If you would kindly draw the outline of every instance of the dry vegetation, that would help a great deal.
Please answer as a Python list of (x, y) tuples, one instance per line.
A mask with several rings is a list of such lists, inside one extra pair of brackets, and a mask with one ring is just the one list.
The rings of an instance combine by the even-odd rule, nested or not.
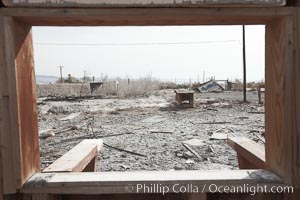
[[(134, 79), (119, 79), (108, 80), (91, 94), (89, 83), (75, 82), (67, 83), (69, 82), (50, 84), (37, 84), (37, 97), (54, 96), (85, 96), (94, 95), (115, 96), (119, 98), (139, 97), (147, 95), (156, 90), (172, 89), (191, 88), (196, 91), (201, 84), (200, 83), (186, 84), (178, 84), (170, 82), (162, 82), (156, 79), (149, 77), (144, 78)], [(255, 91), (259, 85), (263, 85), (265, 82), (247, 82), (247, 88), (251, 88), (251, 90)], [(243, 85), (241, 80), (237, 79), (233, 83), (233, 90), (243, 90)]]
[[(252, 91), (258, 90), (257, 89), (259, 85), (263, 85), (265, 84), (264, 81), (260, 81), (258, 82), (248, 82), (247, 84), (247, 88), (251, 88)], [(243, 88), (243, 84), (242, 80), (238, 79), (236, 79), (232, 82), (234, 83), (233, 85), (233, 89), (236, 90), (242, 90)]]
[(155, 90), (161, 89), (160, 88), (160, 81), (150, 78), (141, 78), (139, 79), (132, 79), (128, 81), (128, 79), (118, 79), (116, 83), (116, 81), (111, 81), (106, 83), (97, 90), (102, 94), (109, 95), (115, 95), (122, 98), (133, 97), (141, 96), (146, 95)]

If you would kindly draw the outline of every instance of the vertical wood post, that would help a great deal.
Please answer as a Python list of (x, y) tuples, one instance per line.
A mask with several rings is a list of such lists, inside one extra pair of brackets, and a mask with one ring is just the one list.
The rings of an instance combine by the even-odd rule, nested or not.
[(33, 57), (33, 48), (32, 41), (31, 26), (18, 22), (12, 17), (4, 17), (0, 16), (0, 59), (0, 68), (2, 76), (0, 80), (1, 108), (0, 112), (1, 130), (0, 134), (1, 150), (1, 161), (2, 185), (4, 194), (14, 194), (31, 175), (40, 171), (39, 149), (38, 138), (37, 113), (35, 89), (35, 79)]
[[(299, 21), (299, 11), (297, 8), (296, 17), (289, 16), (273, 21), (266, 26), (266, 82), (265, 86), (266, 124), (266, 162), (267, 168), (281, 176), (286, 184), (293, 186), (295, 191), (300, 189), (299, 139), (300, 125), (300, 91), (298, 85), (300, 80), (299, 59), (300, 54), (299, 50), (300, 46), (299, 40), (300, 32)], [(293, 197), (285, 193), (286, 199), (300, 199), (296, 192)]]

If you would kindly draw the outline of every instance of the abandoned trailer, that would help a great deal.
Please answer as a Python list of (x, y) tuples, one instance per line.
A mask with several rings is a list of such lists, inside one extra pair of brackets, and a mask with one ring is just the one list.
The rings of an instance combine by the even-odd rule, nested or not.
[[(0, 199), (178, 199), (300, 199), (300, 90), (296, 87), (300, 79), (300, 2), (296, 0), (235, 0), (177, 1), (159, 0), (154, 2), (146, 0), (124, 1), (95, 0), (83, 1), (79, 0), (59, 1), (29, 0), (25, 1), (9, 0), (2, 0), (0, 10), (0, 170)], [(165, 98), (154, 97), (136, 99), (132, 102), (144, 105), (136, 106), (132, 115), (121, 111), (128, 110), (128, 100), (114, 100), (90, 101), (86, 104), (75, 105), (67, 101), (63, 105), (73, 109), (61, 112), (53, 103), (56, 99), (37, 101), (37, 91), (44, 86), (37, 86), (35, 80), (32, 31), (32, 26), (133, 26), (198, 25), (252, 25), (261, 23), (266, 26), (265, 39), (265, 86), (259, 86), (259, 103), (252, 105), (217, 100), (219, 93), (197, 93), (193, 91), (167, 90), (160, 91)], [(234, 122), (240, 132), (247, 131), (253, 133), (252, 138), (243, 137), (243, 134), (221, 134), (225, 130), (230, 133), (234, 127), (221, 127), (210, 131), (211, 125), (230, 124)], [(165, 157), (155, 160), (156, 154), (150, 149), (155, 145), (156, 150), (160, 148), (170, 149), (171, 154), (161, 152)], [(144, 152), (138, 152), (124, 146), (128, 140), (134, 140), (132, 146), (143, 145)], [(55, 128), (39, 133), (39, 130), (54, 120), (59, 121)], [(107, 128), (97, 123), (95, 119), (99, 113), (104, 113), (103, 122), (107, 122)], [(256, 115), (252, 117), (235, 114), (227, 114), (235, 109)], [(97, 82), (86, 91), (94, 93), (100, 88), (103, 82)], [(225, 91), (223, 95), (229, 94), (230, 98), (239, 97), (239, 93)], [(265, 107), (261, 101), (261, 88), (265, 88)], [(208, 133), (200, 139), (196, 139), (203, 133), (198, 130), (200, 125)], [(178, 106), (164, 100), (170, 97), (176, 98)], [(148, 165), (150, 154), (154, 164), (144, 171), (144, 164)], [(106, 110), (113, 102), (119, 106), (117, 110)], [(256, 123), (256, 130), (247, 130), (246, 125)], [(125, 161), (116, 168), (111, 161)], [(116, 145), (116, 136), (122, 139), (123, 145)], [(68, 138), (54, 139), (59, 135), (70, 134)], [(49, 150), (56, 151), (57, 155), (49, 158)], [(186, 133), (178, 128), (176, 124), (184, 125)], [(218, 121), (220, 116), (227, 117), (225, 121)], [(265, 119), (265, 130), (261, 129), (263, 119)], [(118, 83), (114, 86), (118, 90), (123, 86)], [(156, 134), (160, 134), (160, 140), (155, 142)], [(59, 125), (66, 125), (73, 120), (74, 124), (64, 127)], [(168, 146), (167, 141), (173, 142), (173, 147)], [(130, 123), (125, 123), (123, 119), (131, 119)], [(46, 114), (50, 112), (55, 113), (55, 117)], [(215, 157), (223, 156), (222, 162)], [(257, 130), (265, 135), (256, 135)], [(124, 132), (125, 126), (131, 129)], [(142, 165), (129, 165), (134, 162)], [(257, 101), (257, 92), (253, 96)], [(227, 169), (218, 169), (227, 165)], [(158, 117), (157, 110), (162, 113)]]

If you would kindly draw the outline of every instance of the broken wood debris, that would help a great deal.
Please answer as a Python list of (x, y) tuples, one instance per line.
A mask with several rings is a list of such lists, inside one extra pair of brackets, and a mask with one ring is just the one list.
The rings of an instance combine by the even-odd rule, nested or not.
[(57, 129), (49, 129), (40, 131), (39, 136), (40, 139), (45, 139), (49, 137), (51, 137), (64, 132), (72, 130), (77, 130), (77, 127), (76, 126), (72, 126), (64, 129), (55, 130)]
[(52, 129), (46, 129), (48, 130), (44, 130), (40, 131), (39, 136), (40, 139), (46, 139), (46, 138), (55, 136), (55, 135)]
[(64, 121), (71, 120), (79, 116), (80, 116), (81, 113), (79, 112), (75, 113), (72, 113), (67, 116), (60, 119), (60, 121)]
[(215, 153), (214, 149), (211, 144), (210, 146), (209, 144), (209, 150), (213, 153)]
[(89, 135), (74, 137), (65, 139), (59, 142), (53, 143), (49, 143), (49, 145), (56, 144), (64, 143), (67, 142), (76, 141), (80, 139), (97, 139), (109, 137), (119, 136), (129, 134), (136, 134), (132, 132), (124, 132), (126, 133), (112, 134), (99, 136), (93, 135)]
[(109, 148), (124, 152), (135, 155), (144, 157), (148, 157), (146, 155), (134, 152), (122, 149), (109, 145), (105, 143), (103, 143), (104, 145), (105, 146)]
[(202, 160), (202, 157), (187, 144), (183, 143), (182, 143), (184, 147), (188, 150), (199, 159)]
[(256, 134), (256, 135), (265, 145), (265, 138), (261, 136)]
[(213, 135), (208, 139), (213, 140), (226, 140), (228, 136), (226, 135), (228, 134), (218, 133), (213, 133)]
[(224, 88), (218, 83), (216, 82), (218, 81), (212, 80), (209, 81), (204, 83), (198, 88), (199, 92), (203, 93), (212, 92), (219, 92), (224, 91)]
[(167, 133), (171, 134), (174, 132), (170, 130), (149, 130), (151, 134), (152, 133)]
[(232, 122), (223, 121), (225, 122), (201, 122), (196, 124), (227, 124)]
[(251, 111), (247, 113), (251, 114), (265, 114), (265, 112), (259, 111)]
[(199, 139), (194, 139), (196, 138), (192, 139), (182, 142), (184, 143), (192, 146), (201, 146), (205, 145), (204, 141)]

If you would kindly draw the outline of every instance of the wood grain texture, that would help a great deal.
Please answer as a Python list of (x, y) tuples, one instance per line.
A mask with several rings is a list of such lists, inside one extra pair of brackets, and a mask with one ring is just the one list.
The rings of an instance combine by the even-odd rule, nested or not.
[(90, 26), (135, 25), (213, 25), (254, 24), (263, 24), (277, 17), (280, 17), (293, 14), (291, 8), (219, 8), (140, 8), (136, 8), (92, 9), (64, 9), (60, 8), (54, 9), (34, 9), (4, 8), (0, 10), (0, 15), (10, 16), (14, 16), (19, 20), (31, 25), (52, 26)]
[(4, 84), (2, 85), (6, 87), (6, 91), (5, 98), (3, 95), (3, 106), (2, 104), (3, 111), (2, 115), (4, 119), (3, 125), (4, 123), (3, 131), (1, 136), (3, 140), (3, 144), (1, 144), (1, 153), (3, 160), (3, 173), (4, 177), (3, 181), (4, 191), (5, 194), (15, 193), (18, 185), (20, 185), (20, 179), (21, 175), (20, 171), (20, 160), (19, 141), (18, 132), (19, 134), (18, 119), (18, 104), (17, 99), (16, 76), (15, 65), (14, 40), (12, 36), (14, 34), (13, 19), (10, 17), (3, 17), (4, 43), (4, 49), (3, 49), (5, 56), (5, 60), (3, 66), (4, 71), (7, 78)]
[(5, 57), (4, 50), (4, 32), (3, 17), (0, 16), (0, 181), (0, 200), (4, 199), (3, 198), (3, 183), (4, 179), (3, 172), (3, 161), (2, 149), (4, 148), (1, 148), (3, 143), (4, 125), (3, 100), (5, 83), (4, 80), (4, 65), (5, 65), (4, 61)]
[(35, 78), (34, 63), (32, 38), (31, 27), (27, 25), (21, 23), (15, 22), (15, 42), (17, 52), (15, 61), (17, 74), (18, 103), (19, 107), (19, 128), (21, 164), (22, 175), (21, 176), (21, 185), (31, 176), (35, 173), (40, 171), (40, 158), (39, 151), (38, 128), (38, 119), (37, 112)]
[(7, 100), (4, 102), (5, 104), (6, 113), (3, 114), (6, 119), (5, 123), (6, 127), (2, 137), (6, 138), (5, 146), (9, 147), (0, 152), (6, 155), (5, 162), (7, 166), (7, 178), (4, 179), (11, 183), (9, 188), (5, 189), (5, 193), (15, 193), (17, 188), (20, 188), (27, 178), (39, 171), (40, 167), (39, 158), (38, 131), (37, 130), (37, 116), (35, 96), (35, 78), (33, 66), (33, 61), (32, 40), (30, 31), (31, 27), (27, 25), (17, 22), (12, 17), (4, 17), (4, 27), (6, 63), (4, 67), (7, 71), (7, 81), (5, 84), (8, 88)]
[(292, 93), (291, 88), (292, 84), (291, 71), (293, 67), (292, 60), (293, 53), (292, 46), (293, 40), (292, 35), (293, 31), (292, 26), (292, 18), (286, 17), (287, 18), (279, 19), (267, 24), (266, 29), (266, 84), (265, 82), (266, 90), (265, 94), (266, 124), (266, 162), (267, 168), (273, 171), (283, 177), (286, 183), (292, 184), (292, 137), (293, 133), (292, 126), (292, 113), (295, 111), (291, 109), (292, 101)]
[[(95, 170), (95, 166), (98, 155), (98, 151), (103, 148), (103, 141), (100, 139), (87, 139), (85, 140), (84, 140), (69, 151), (45, 169), (44, 168), (43, 172), (81, 172), (85, 170), (88, 166), (89, 170)], [(92, 166), (88, 165), (91, 163)]]
[(293, 77), (292, 75), (293, 82), (291, 87), (293, 95), (293, 97), (292, 108), (294, 112), (292, 113), (293, 131), (294, 132), (293, 139), (293, 185), (295, 185), (298, 190), (298, 197), (300, 200), (300, 90), (298, 86), (300, 82), (300, 8), (295, 8), (294, 27), (295, 32), (294, 39), (295, 40), (294, 45), (294, 53), (295, 51), (294, 58), (294, 63), (293, 73), (292, 71)]
[(120, 1), (114, 0), (115, 1), (107, 0), (70, 0), (66, 1), (48, 0), (45, 4), (45, 0), (26, 1), (6, 0), (2, 0), (4, 5), (10, 7), (71, 7), (202, 7), (206, 6), (233, 7), (245, 7), (252, 6), (250, 7), (268, 6), (272, 7), (273, 6), (283, 6), (286, 4), (286, 0), (211, 0), (199, 1), (193, 0), (189, 1), (179, 0), (175, 1), (171, 0), (119, 0)]
[[(259, 183), (262, 184), (266, 184), (267, 187), (271, 185), (281, 185), (281, 179), (272, 173), (264, 170), (228, 170), (224, 171), (220, 170), (215, 171), (213, 170), (203, 170), (197, 171), (156, 171), (134, 172), (109, 172), (61, 173), (46, 173), (36, 174), (29, 179), (24, 186), (21, 192), (26, 193), (41, 193), (64, 194), (105, 194), (128, 193), (125, 186), (129, 184), (133, 186), (133, 191), (130, 192), (136, 193), (136, 184), (159, 184), (168, 186), (172, 188), (174, 184), (194, 184), (201, 188), (206, 184), (227, 185), (240, 185), (244, 184), (255, 185)], [(203, 192), (209, 192), (208, 187), (204, 187)]]
[[(239, 161), (239, 165), (240, 169), (264, 169), (265, 167), (265, 150), (264, 146), (258, 144), (251, 140), (247, 138), (233, 137), (229, 137), (227, 140), (227, 144), (237, 151)], [(249, 162), (247, 162), (242, 159), (245, 159)]]

